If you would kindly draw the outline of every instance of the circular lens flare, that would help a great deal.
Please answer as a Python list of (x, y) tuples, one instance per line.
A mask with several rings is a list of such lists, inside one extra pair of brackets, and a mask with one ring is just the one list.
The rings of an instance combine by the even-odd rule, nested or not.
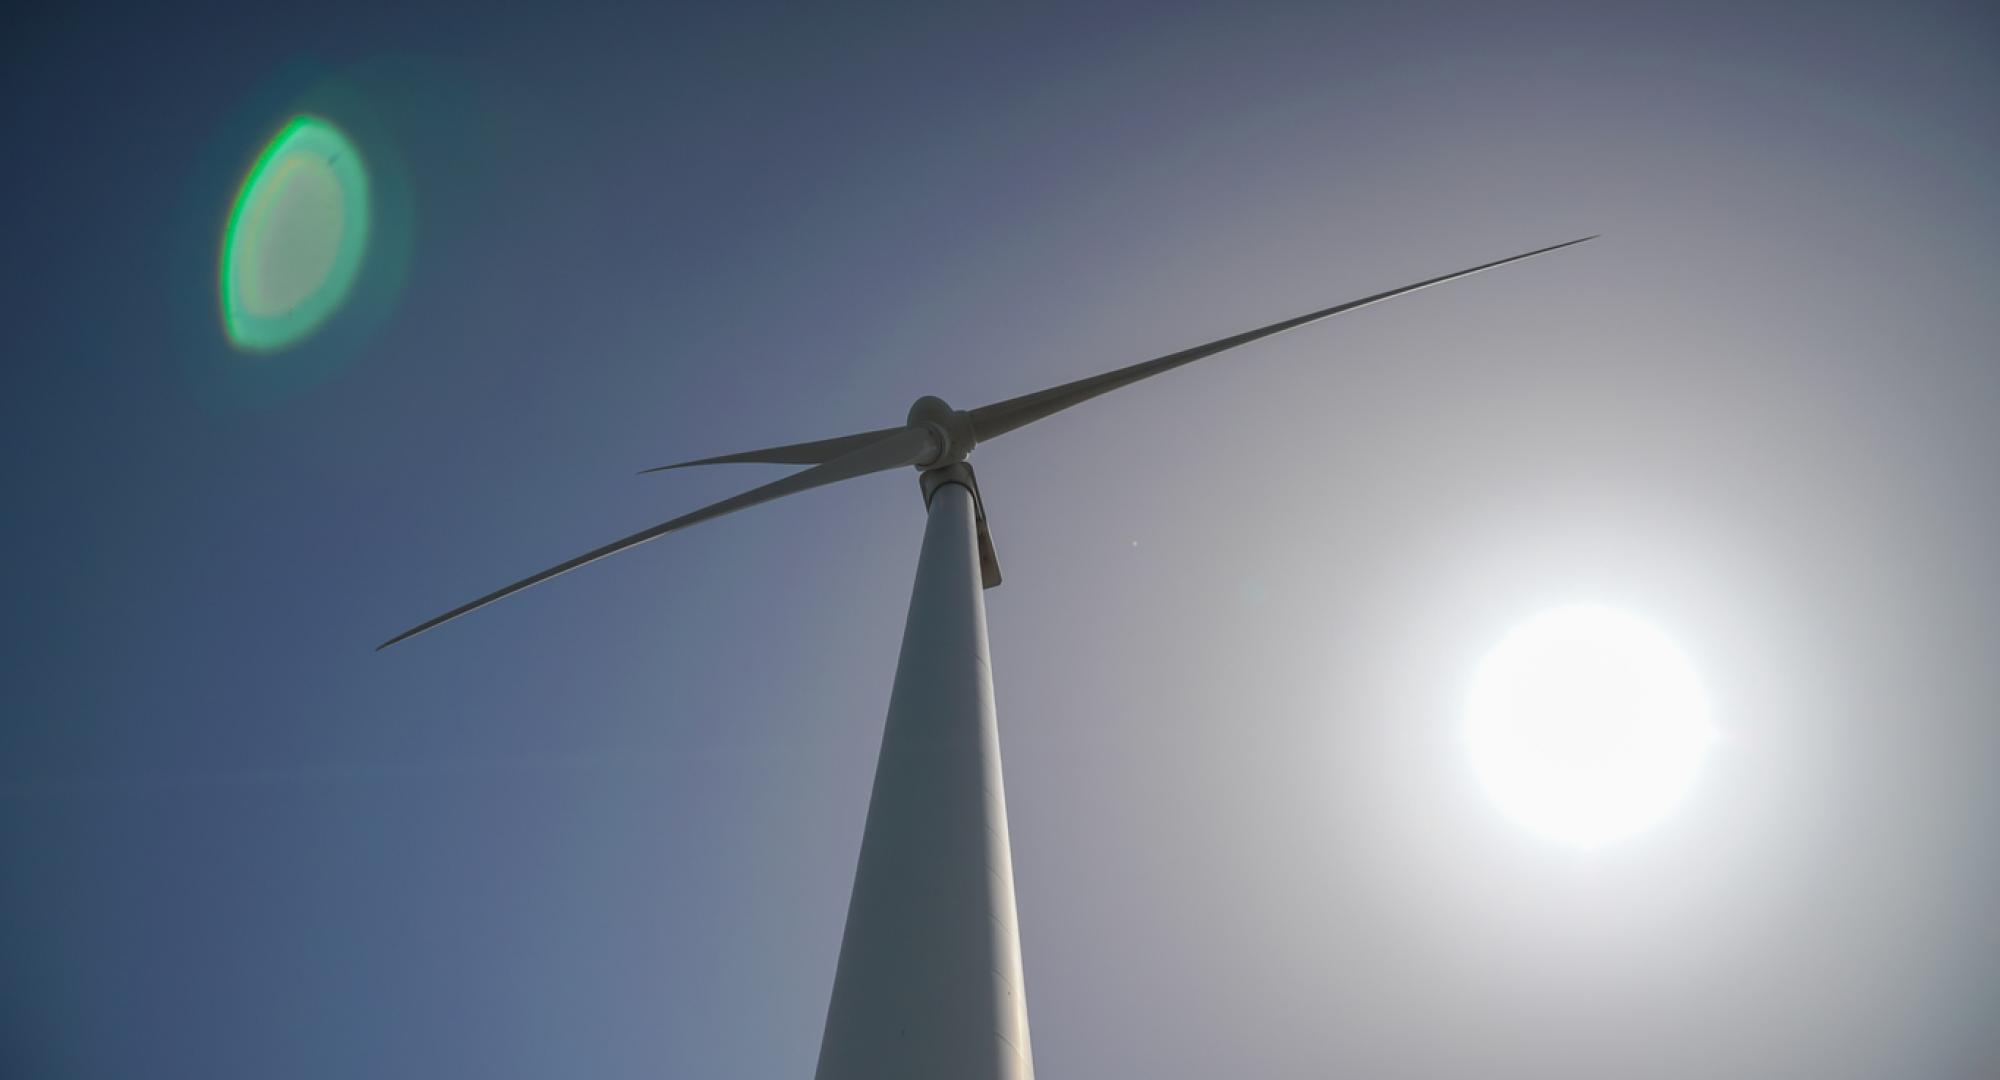
[(1630, 615), (1600, 607), (1575, 607), (1547, 613), (1512, 631), (1481, 664), (1468, 702), (1467, 734), (1474, 767), (1492, 796), (1511, 817), (1546, 835), (1587, 848), (1630, 834), (1664, 817), (1689, 787), (1714, 736), (1706, 700), (1693, 669), (1664, 636)]
[(233, 346), (250, 353), (276, 352), (301, 342), (337, 311), (353, 287), (365, 254), (370, 224), (370, 195), (366, 169), (357, 149), (339, 129), (324, 119), (304, 114), (291, 119), (266, 146), (241, 183), (226, 226), (220, 257), (219, 296), (222, 326)]

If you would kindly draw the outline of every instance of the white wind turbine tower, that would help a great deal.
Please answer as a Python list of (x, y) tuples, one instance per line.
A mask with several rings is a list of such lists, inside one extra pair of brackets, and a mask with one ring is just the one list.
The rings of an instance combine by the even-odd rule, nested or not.
[(967, 411), (953, 409), (937, 397), (919, 397), (900, 426), (809, 442), (706, 458), (660, 468), (742, 462), (797, 464), (811, 467), (639, 532), (542, 571), (407, 630), (377, 648), (386, 648), (542, 581), (681, 529), (790, 494), (897, 467), (917, 467), (928, 515), (817, 1067), (818, 1080), (1032, 1078), (1010, 849), (982, 591), (1001, 582), (976, 479), (966, 459), (973, 447), (1110, 391), (1250, 342), (1417, 290), (1592, 239), (1584, 237), (1365, 297), (1144, 362)]

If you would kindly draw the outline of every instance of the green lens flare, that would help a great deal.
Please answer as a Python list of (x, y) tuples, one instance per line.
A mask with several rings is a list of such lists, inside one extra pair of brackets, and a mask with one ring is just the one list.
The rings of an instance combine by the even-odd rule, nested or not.
[(303, 114), (292, 119), (266, 146), (239, 186), (223, 237), (220, 258), (219, 296), (222, 327), (233, 345), (246, 352), (274, 353), (302, 341), (339, 308), (352, 288), (363, 261), (370, 227), (370, 200), (367, 173), (358, 150), (338, 128), (324, 119)]

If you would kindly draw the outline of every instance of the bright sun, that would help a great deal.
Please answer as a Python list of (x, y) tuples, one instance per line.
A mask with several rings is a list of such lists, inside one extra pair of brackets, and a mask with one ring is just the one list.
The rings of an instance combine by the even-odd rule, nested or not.
[(1714, 733), (1702, 689), (1690, 665), (1663, 635), (1630, 615), (1601, 607), (1573, 607), (1545, 613), (1511, 632), (1487, 656), (1476, 675), (1468, 704), (1467, 733), (1473, 762), (1485, 786), (1508, 814), (1541, 833), (1580, 846), (1592, 846), (1632, 833), (1664, 817), (1690, 785)]

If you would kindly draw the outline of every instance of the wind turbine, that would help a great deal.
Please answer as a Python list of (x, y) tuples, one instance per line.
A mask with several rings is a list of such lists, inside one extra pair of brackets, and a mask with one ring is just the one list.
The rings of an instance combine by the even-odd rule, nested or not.
[(904, 1078), (1031, 1078), (1033, 1073), (983, 594), (1001, 581), (976, 478), (966, 458), (974, 447), (1100, 395), (1224, 351), (1397, 296), (1583, 242), (1595, 236), (1561, 243), (1336, 305), (1127, 367), (973, 409), (957, 411), (933, 395), (917, 399), (901, 426), (678, 463), (644, 471), (740, 462), (808, 465), (803, 470), (620, 539), (488, 594), (398, 634), (378, 651), (560, 574), (696, 524), (794, 493), (908, 465), (918, 468), (927, 519), (817, 1066), (817, 1080)]

